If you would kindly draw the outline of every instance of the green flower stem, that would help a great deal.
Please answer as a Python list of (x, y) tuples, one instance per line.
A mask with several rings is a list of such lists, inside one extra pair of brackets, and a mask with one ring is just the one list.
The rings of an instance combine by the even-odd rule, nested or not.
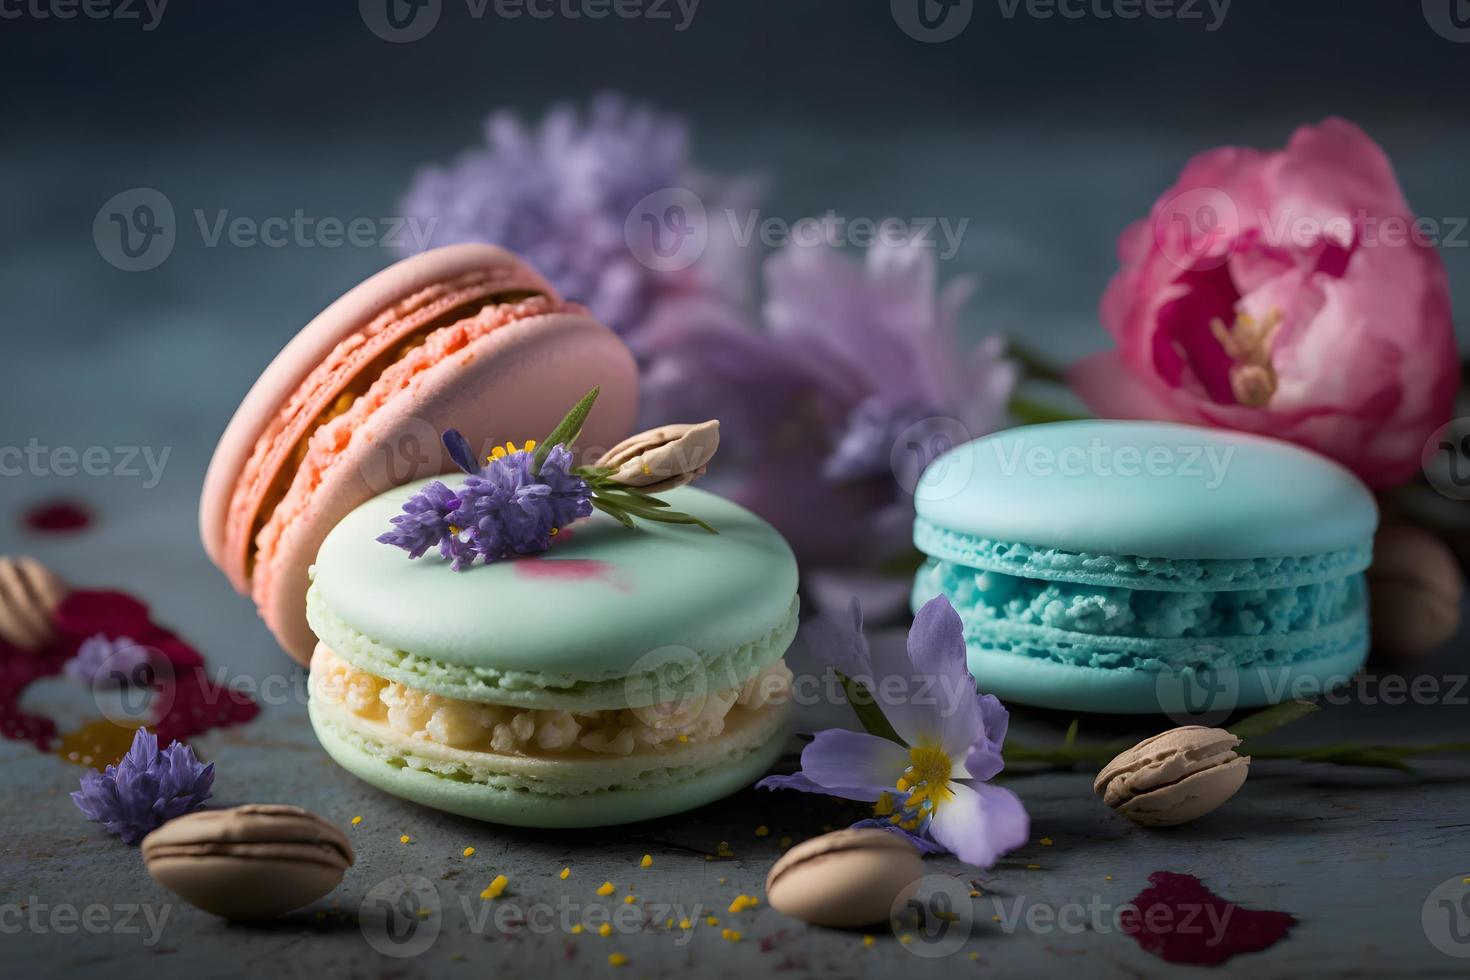
[(1008, 405), (1008, 412), (1023, 424), (1034, 424), (1085, 419), (1086, 416), (1054, 408), (1019, 394), (1013, 396)]

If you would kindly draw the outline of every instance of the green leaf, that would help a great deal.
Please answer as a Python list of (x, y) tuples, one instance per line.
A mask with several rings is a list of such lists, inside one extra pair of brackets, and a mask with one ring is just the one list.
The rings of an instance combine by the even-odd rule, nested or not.
[(846, 697), (864, 728), (868, 733), (894, 742), (900, 745), (906, 745), (893, 728), (869, 691), (859, 683), (839, 672), (834, 671), (843, 686)]
[(630, 493), (624, 490), (616, 489), (599, 489), (598, 495), (603, 497), (621, 502), (625, 501), (650, 507), (661, 508), (666, 508), (670, 506), (667, 501), (645, 493)]
[(1074, 718), (1066, 731), (1064, 738), (1064, 748), (1071, 750), (1075, 745), (1080, 725), (1080, 719)]
[(636, 525), (630, 516), (619, 507), (594, 496), (592, 500), (593, 506), (612, 516), (629, 529), (636, 529)]
[(1008, 404), (1008, 412), (1023, 424), (1033, 424), (1080, 420), (1089, 417), (1047, 405), (1025, 396), (1015, 395)]
[(600, 392), (600, 386), (592, 389), (573, 407), (549, 435), (537, 447), (533, 456), (532, 471), (539, 474), (540, 469), (551, 449), (558, 444), (571, 445), (580, 433), (585, 422)]
[(1257, 738), (1318, 711), (1319, 707), (1316, 703), (1306, 700), (1294, 700), (1280, 703), (1254, 713), (1229, 728), (1229, 732), (1242, 740)]

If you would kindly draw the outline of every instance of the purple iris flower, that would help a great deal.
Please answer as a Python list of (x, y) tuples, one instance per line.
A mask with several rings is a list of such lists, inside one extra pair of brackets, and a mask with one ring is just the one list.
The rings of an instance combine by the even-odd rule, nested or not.
[(1008, 712), (994, 696), (978, 694), (967, 667), (961, 619), (945, 597), (936, 597), (921, 608), (908, 635), (906, 657), (884, 649), (872, 650), (862, 638), (860, 612), (854, 603), (846, 621), (828, 620), (811, 635), (812, 648), (836, 669), (870, 691), (899, 741), (864, 732), (835, 729), (820, 731), (801, 754), (801, 769), (795, 776), (766, 778), (759, 786), (813, 791), (874, 804), (874, 817), (861, 824), (903, 831), (927, 851), (944, 850), (978, 867), (990, 867), (1003, 854), (1026, 843), (1030, 821), (1019, 799), (1012, 791), (987, 783), (1003, 769), (1001, 750), (1008, 724)]
[(75, 682), (90, 688), (108, 688), (150, 685), (153, 679), (151, 672), (154, 665), (153, 651), (126, 637), (110, 638), (99, 632), (83, 641), (74, 656), (66, 662), (63, 669), (66, 676)]
[(215, 766), (201, 764), (190, 747), (175, 741), (160, 753), (157, 738), (145, 728), (139, 728), (128, 752), (117, 765), (108, 765), (103, 773), (93, 769), (82, 777), (80, 790), (69, 795), (90, 821), (102, 823), (108, 832), (118, 835), (125, 843), (136, 844), (148, 833), (169, 820), (202, 808), (211, 795)]

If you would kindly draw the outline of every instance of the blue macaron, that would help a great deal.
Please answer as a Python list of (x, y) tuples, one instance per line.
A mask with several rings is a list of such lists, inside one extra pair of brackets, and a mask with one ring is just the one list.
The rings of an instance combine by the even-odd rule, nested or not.
[(1021, 703), (1079, 711), (1197, 713), (1311, 697), (1348, 682), (1369, 650), (1364, 572), (1369, 563), (1378, 513), (1371, 493), (1349, 471), (1318, 455), (1278, 440), (1168, 423), (1089, 421), (1019, 427), (959, 446), (932, 463), (916, 487), (915, 545), (928, 557), (915, 579), (913, 606), (945, 594), (964, 619), (970, 666), (982, 690)]

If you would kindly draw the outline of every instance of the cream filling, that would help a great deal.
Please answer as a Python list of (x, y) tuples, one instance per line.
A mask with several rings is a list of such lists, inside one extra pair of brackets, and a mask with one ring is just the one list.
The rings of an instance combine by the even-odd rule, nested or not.
[(362, 719), (383, 724), (405, 736), (463, 750), (540, 757), (581, 751), (620, 756), (672, 742), (681, 745), (711, 740), (721, 735), (739, 712), (752, 712), (789, 701), (792, 673), (782, 660), (776, 662), (738, 687), (644, 707), (581, 712), (524, 708), (455, 699), (409, 687), (357, 668), (319, 643), (311, 663), (312, 696)]

